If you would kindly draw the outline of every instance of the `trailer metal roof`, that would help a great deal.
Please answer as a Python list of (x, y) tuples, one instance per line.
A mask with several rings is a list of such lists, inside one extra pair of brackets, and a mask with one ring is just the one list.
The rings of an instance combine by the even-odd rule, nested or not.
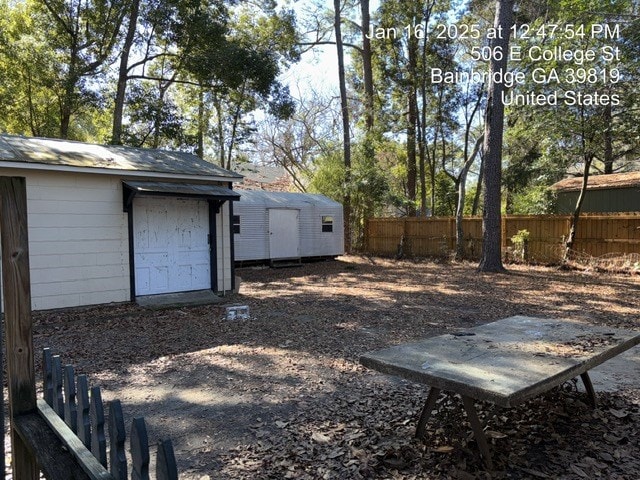
[(241, 195), (240, 201), (244, 204), (250, 203), (262, 205), (269, 207), (291, 207), (302, 204), (313, 204), (319, 206), (340, 206), (340, 203), (320, 194), (289, 192), (276, 192), (257, 190), (245, 190), (238, 189), (233, 190)]

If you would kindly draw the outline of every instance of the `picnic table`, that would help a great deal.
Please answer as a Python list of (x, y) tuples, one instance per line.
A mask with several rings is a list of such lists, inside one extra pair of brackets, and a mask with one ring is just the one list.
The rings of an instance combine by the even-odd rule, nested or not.
[(396, 375), (431, 387), (416, 428), (416, 437), (425, 438), (426, 425), (441, 392), (460, 395), (478, 447), (488, 467), (493, 468), (487, 441), (474, 404), (474, 400), (491, 402), (502, 407), (513, 407), (578, 376), (582, 379), (591, 405), (596, 407), (596, 396), (587, 371), (640, 343), (640, 332), (595, 325), (571, 319), (550, 319), (521, 316), (508, 318), (451, 334), (442, 335), (365, 354), (359, 359), (363, 365), (386, 374)]

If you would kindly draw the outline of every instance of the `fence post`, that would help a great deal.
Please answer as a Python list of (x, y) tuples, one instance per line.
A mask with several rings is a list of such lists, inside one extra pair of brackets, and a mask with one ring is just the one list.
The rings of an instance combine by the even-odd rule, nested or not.
[(43, 348), (43, 385), (44, 399), (49, 406), (53, 408), (54, 390), (52, 377), (53, 367), (53, 362), (52, 358), (53, 354), (51, 348)]
[(63, 386), (61, 359), (59, 355), (54, 355), (52, 359), (53, 361), (52, 377), (53, 393), (53, 403), (52, 407), (57, 414), (64, 420), (64, 409)]
[(115, 480), (127, 480), (127, 465), (125, 451), (125, 441), (126, 437), (123, 414), (121, 404), (119, 400), (112, 400), (109, 405), (109, 416), (108, 420), (110, 443), (109, 461), (110, 472)]
[(72, 430), (74, 434), (77, 434), (77, 415), (76, 396), (75, 373), (72, 365), (66, 365), (64, 368), (63, 380), (64, 398), (64, 420), (67, 425)]
[(149, 464), (150, 460), (148, 438), (144, 419), (140, 417), (135, 417), (132, 422), (130, 438), (130, 448), (132, 463), (132, 469), (131, 476), (132, 480), (149, 480)]
[(106, 469), (107, 466), (106, 439), (104, 431), (105, 421), (104, 408), (102, 400), (100, 387), (96, 386), (91, 388), (90, 405), (90, 416), (92, 428), (91, 431), (91, 452)]
[(170, 440), (160, 440), (158, 446), (156, 464), (156, 480), (178, 480), (177, 465), (175, 459), (173, 447)]
[[(32, 327), (27, 210), (26, 181), (25, 177), (0, 177), (0, 217), (3, 293), (5, 313), (7, 376), (9, 399), (9, 413), (11, 426), (16, 416), (33, 411), (37, 409)], [(28, 450), (19, 435), (11, 427), (13, 478), (25, 480), (38, 478), (38, 470), (35, 458)]]
[(77, 435), (80, 440), (88, 450), (91, 450), (91, 434), (90, 411), (90, 407), (88, 381), (86, 375), (79, 375), (77, 378)]

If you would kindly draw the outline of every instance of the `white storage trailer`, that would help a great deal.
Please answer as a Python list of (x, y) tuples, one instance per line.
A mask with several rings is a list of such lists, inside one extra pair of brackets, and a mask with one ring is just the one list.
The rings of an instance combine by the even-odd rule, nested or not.
[(241, 195), (240, 200), (233, 205), (234, 258), (236, 262), (296, 260), (318, 257), (334, 257), (344, 253), (344, 233), (342, 205), (322, 195), (315, 194), (242, 190), (233, 190)]

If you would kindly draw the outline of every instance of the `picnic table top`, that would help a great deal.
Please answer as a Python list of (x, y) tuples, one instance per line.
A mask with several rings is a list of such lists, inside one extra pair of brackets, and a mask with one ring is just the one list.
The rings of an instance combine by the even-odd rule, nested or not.
[(359, 361), (366, 367), (476, 399), (489, 401), (504, 407), (516, 405), (567, 381), (640, 343), (640, 331), (623, 330), (570, 319), (551, 319), (515, 316), (456, 333), (442, 335), (365, 354)]

